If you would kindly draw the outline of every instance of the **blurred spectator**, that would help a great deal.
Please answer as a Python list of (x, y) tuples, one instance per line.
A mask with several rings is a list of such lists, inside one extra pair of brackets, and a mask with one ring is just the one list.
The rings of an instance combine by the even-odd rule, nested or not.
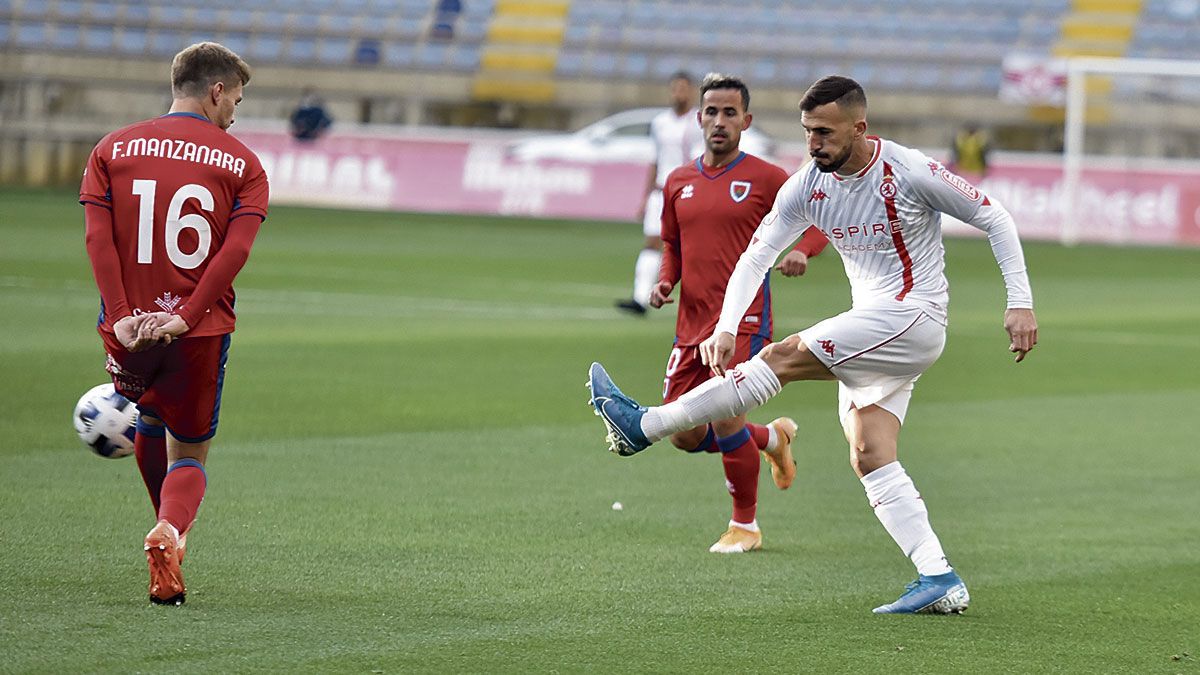
[(991, 148), (989, 135), (975, 123), (966, 123), (955, 136), (952, 146), (951, 170), (971, 179), (976, 180), (985, 176), (988, 168), (988, 155)]
[(453, 39), (455, 32), (455, 25), (462, 11), (462, 0), (437, 0), (432, 24), (430, 30), (430, 37), (445, 39)]
[(299, 104), (290, 116), (290, 131), (293, 137), (301, 141), (311, 141), (315, 140), (325, 133), (331, 125), (333, 120), (326, 111), (321, 100), (312, 88), (307, 88), (303, 90)]

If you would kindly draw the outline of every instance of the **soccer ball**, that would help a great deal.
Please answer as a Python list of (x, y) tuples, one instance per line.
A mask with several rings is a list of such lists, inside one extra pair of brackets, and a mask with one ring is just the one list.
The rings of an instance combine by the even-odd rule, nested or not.
[(113, 384), (107, 383), (91, 388), (79, 400), (74, 411), (74, 425), (82, 441), (99, 456), (109, 458), (121, 458), (133, 453), (137, 414), (136, 405), (117, 392)]

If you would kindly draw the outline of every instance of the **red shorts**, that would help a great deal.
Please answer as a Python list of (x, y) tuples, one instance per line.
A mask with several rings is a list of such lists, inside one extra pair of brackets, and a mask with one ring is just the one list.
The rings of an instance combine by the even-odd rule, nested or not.
[(118, 392), (137, 404), (139, 411), (162, 420), (174, 437), (185, 442), (196, 443), (209, 439), (216, 434), (230, 334), (176, 339), (172, 344), (134, 353), (127, 352), (111, 332), (100, 331), (107, 354), (106, 367)]
[[(673, 347), (667, 362), (664, 381), (663, 402), (669, 403), (713, 377), (712, 371), (701, 362), (698, 345)], [(749, 360), (771, 341), (759, 335), (747, 335), (739, 334), (736, 339), (735, 351), (729, 365), (731, 367)]]

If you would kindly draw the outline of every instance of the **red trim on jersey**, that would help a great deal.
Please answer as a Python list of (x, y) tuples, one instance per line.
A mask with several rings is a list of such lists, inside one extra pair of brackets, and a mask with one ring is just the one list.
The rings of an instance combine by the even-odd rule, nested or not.
[[(885, 198), (885, 203), (889, 225), (894, 245), (898, 255), (902, 263), (903, 287), (895, 299), (901, 302), (913, 286), (912, 260), (905, 245), (895, 202), (895, 190), (891, 190)], [(894, 181), (893, 169), (889, 163), (883, 162), (884, 181)]]
[(892, 342), (900, 337), (914, 326), (921, 319), (920, 315), (905, 328), (886, 340), (852, 355), (830, 364), (829, 368), (840, 366), (848, 361), (878, 349)]
[[(855, 179), (862, 178), (873, 166), (879, 158), (881, 154), (882, 142), (878, 137), (872, 136), (867, 136), (867, 139), (873, 141), (875, 145), (874, 151), (872, 157), (868, 163), (858, 172), (854, 176), (850, 177)], [(841, 181), (849, 179), (841, 177), (836, 171), (832, 174), (835, 180)]]

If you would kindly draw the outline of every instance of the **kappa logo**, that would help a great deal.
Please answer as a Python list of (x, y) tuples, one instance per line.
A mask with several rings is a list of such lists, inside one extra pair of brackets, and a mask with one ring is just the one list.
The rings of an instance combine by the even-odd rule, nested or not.
[(691, 199), (694, 195), (694, 188), (692, 184), (688, 184), (683, 187), (680, 195), (680, 199)]
[(169, 292), (164, 292), (161, 298), (154, 299), (155, 304), (166, 312), (168, 313), (172, 313), (181, 300), (180, 296), (174, 295)]
[(739, 203), (743, 202), (750, 194), (752, 185), (751, 182), (745, 181), (732, 181), (730, 184), (730, 195), (734, 202)]
[(835, 345), (832, 340), (822, 339), (817, 341), (819, 345), (822, 350), (832, 357), (835, 351)]
[(813, 190), (808, 201), (810, 202), (817, 201), (822, 201), (828, 197), (828, 195), (818, 188)]
[(935, 175), (943, 169), (942, 165), (935, 161), (930, 161), (927, 165), (930, 171), (931, 171), (931, 175)]

